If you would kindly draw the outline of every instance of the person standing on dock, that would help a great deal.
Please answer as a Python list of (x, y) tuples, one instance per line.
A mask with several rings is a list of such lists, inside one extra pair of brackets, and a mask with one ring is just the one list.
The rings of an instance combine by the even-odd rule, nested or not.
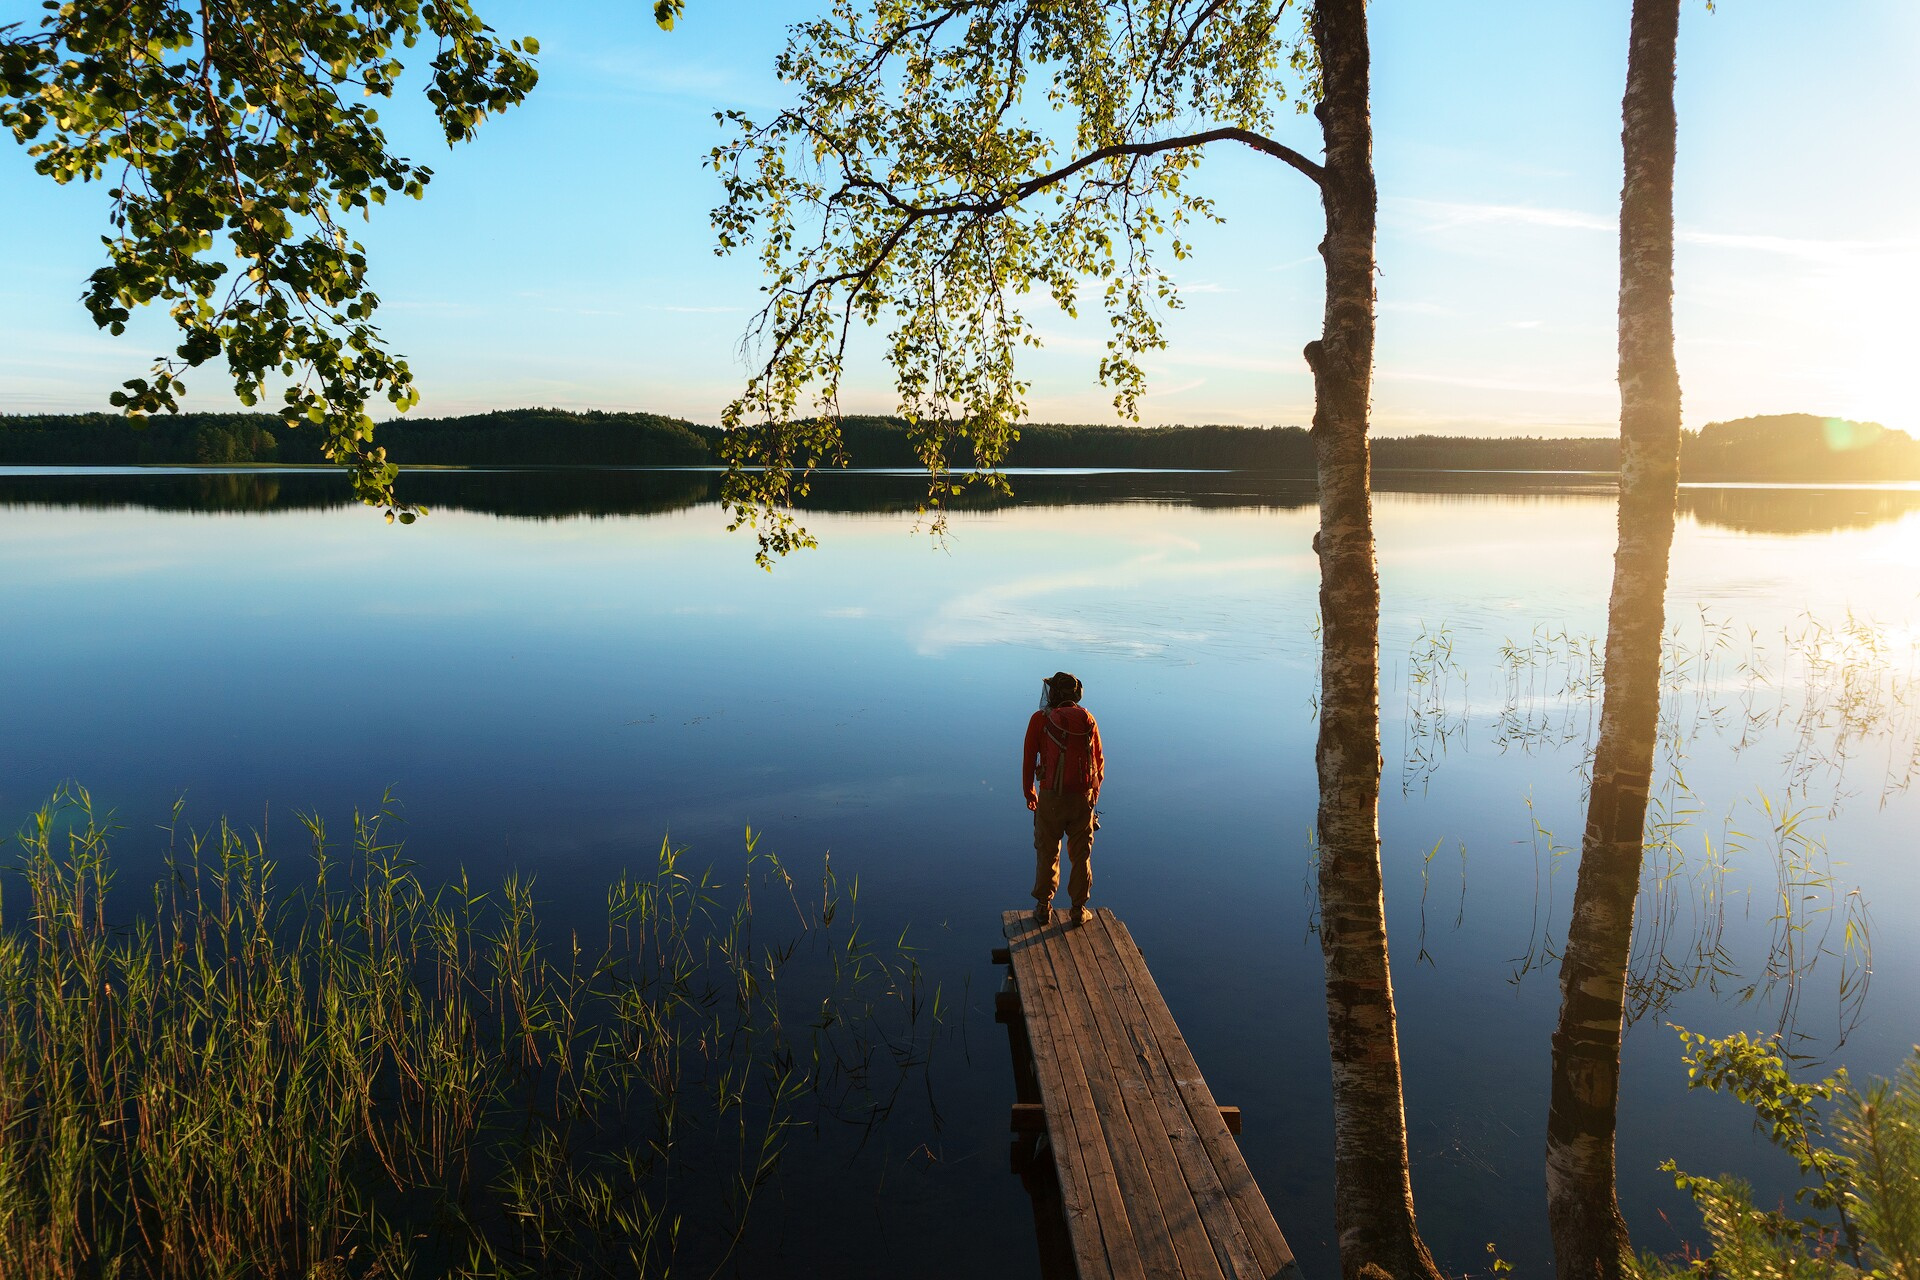
[(1068, 890), (1072, 905), (1072, 923), (1081, 924), (1088, 918), (1086, 905), (1091, 889), (1091, 847), (1098, 820), (1094, 812), (1104, 775), (1104, 757), (1099, 729), (1094, 717), (1081, 706), (1082, 683), (1070, 673), (1058, 672), (1043, 681), (1042, 707), (1031, 716), (1023, 743), (1022, 782), (1028, 809), (1034, 813), (1036, 873), (1032, 894), (1036, 901), (1034, 920), (1042, 925), (1052, 922), (1052, 901), (1059, 884), (1060, 844), (1065, 838), (1070, 861)]

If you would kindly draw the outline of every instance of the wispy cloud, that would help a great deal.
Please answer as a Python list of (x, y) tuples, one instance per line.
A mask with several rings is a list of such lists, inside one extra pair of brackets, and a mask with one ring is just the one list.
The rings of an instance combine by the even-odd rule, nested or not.
[(1676, 238), (1683, 243), (1760, 253), (1825, 264), (1853, 263), (1920, 251), (1920, 238), (1899, 238), (1883, 240), (1831, 240), (1714, 232), (1683, 228), (1676, 231)]
[(1496, 377), (1438, 373), (1390, 368), (1381, 368), (1375, 375), (1381, 381), (1408, 382), (1517, 393), (1612, 397), (1618, 393), (1612, 384), (1551, 383)]
[(1618, 226), (1614, 219), (1576, 210), (1502, 204), (1439, 201), (1400, 196), (1386, 201), (1390, 208), (1402, 211), (1423, 222), (1421, 230), (1432, 232), (1480, 224), (1515, 224), (1612, 233)]
[(774, 104), (762, 77), (745, 74), (738, 68), (683, 57), (676, 61), (670, 40), (655, 44), (613, 42), (588, 48), (555, 48), (551, 41), (542, 55), (547, 64), (565, 63), (587, 72), (601, 93), (624, 97), (671, 97), (706, 106), (716, 105), (761, 107)]
[[(1616, 217), (1574, 209), (1491, 203), (1455, 202), (1403, 197), (1384, 202), (1419, 222), (1420, 231), (1432, 233), (1483, 225), (1519, 225), (1614, 235), (1619, 226)], [(1809, 238), (1735, 232), (1680, 226), (1675, 230), (1678, 243), (1748, 252), (1826, 264), (1852, 263), (1920, 252), (1920, 237), (1898, 237), (1878, 240)]]
[(1401, 314), (1424, 315), (1443, 317), (1460, 317), (1463, 313), (1458, 310), (1436, 303), (1421, 301), (1401, 301), (1383, 300), (1376, 304), (1377, 311)]
[(1266, 374), (1291, 374), (1305, 377), (1308, 372), (1303, 357), (1292, 355), (1281, 357), (1245, 354), (1200, 348), (1195, 344), (1176, 344), (1153, 358), (1152, 367), (1179, 368), (1203, 368)]
[(1207, 629), (1168, 628), (1163, 620), (1148, 620), (1127, 612), (1101, 610), (1088, 601), (1078, 608), (1071, 603), (1080, 592), (1103, 593), (1117, 588), (1135, 590), (1148, 583), (1164, 581), (1187, 583), (1200, 579), (1267, 578), (1277, 570), (1296, 569), (1311, 560), (1310, 554), (1231, 557), (1212, 561), (1180, 553), (1185, 548), (1163, 541), (1126, 560), (1098, 568), (1035, 575), (962, 595), (943, 605), (921, 630), (915, 647), (922, 655), (937, 656), (954, 649), (1007, 643), (1100, 652), (1122, 657), (1160, 658), (1207, 643), (1213, 637)]
[(1262, 269), (1270, 273), (1278, 273), (1293, 270), (1302, 266), (1319, 264), (1320, 259), (1317, 253), (1310, 253), (1276, 264), (1267, 266)]
[(494, 313), (498, 308), (492, 304), (457, 301), (445, 299), (411, 298), (397, 298), (383, 302), (385, 309), (401, 312), (452, 317), (482, 316)]

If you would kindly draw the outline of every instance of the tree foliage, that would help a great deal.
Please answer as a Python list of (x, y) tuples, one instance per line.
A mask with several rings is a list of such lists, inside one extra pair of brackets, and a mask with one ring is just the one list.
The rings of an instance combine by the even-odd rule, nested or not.
[(361, 0), (350, 6), (311, 5), (297, 0), (76, 0), (47, 4), (39, 23), (0, 26), (0, 120), (30, 152), (37, 172), (57, 182), (110, 182), (106, 264), (91, 275), (83, 300), (98, 326), (120, 334), (136, 305), (163, 302), (181, 333), (179, 346), (110, 398), (132, 415), (177, 411), (185, 370), (223, 358), (239, 399), (253, 405), (278, 388), (282, 418), (318, 426), (329, 458), (351, 467), (360, 497), (391, 507), (395, 467), (373, 443), (368, 403), (379, 395), (402, 412), (418, 399), (407, 363), (387, 350), (374, 320), (380, 300), (368, 284), (366, 252), (346, 227), (392, 195), (422, 196), (433, 170), (392, 152), (376, 104), (393, 96), (404, 68), (402, 51), (429, 45), (426, 94), (449, 144), (468, 140), (487, 115), (518, 104), (535, 85), (537, 40), (500, 40), (465, 0)]
[(1671, 1280), (1698, 1275), (1750, 1280), (1774, 1277), (1813, 1280), (1920, 1280), (1920, 1048), (1894, 1078), (1856, 1087), (1844, 1069), (1818, 1082), (1797, 1082), (1788, 1072), (1776, 1039), (1756, 1039), (1740, 1033), (1716, 1041), (1680, 1028), (1691, 1087), (1729, 1094), (1754, 1109), (1756, 1128), (1794, 1159), (1804, 1180), (1794, 1199), (1808, 1211), (1801, 1215), (1755, 1207), (1748, 1182), (1729, 1176), (1714, 1178), (1681, 1172), (1671, 1159), (1661, 1166), (1696, 1200), (1712, 1243), (1712, 1253), (1679, 1267), (1656, 1258), (1642, 1258), (1635, 1269), (1636, 1280)]
[[(1311, 99), (1315, 69), (1303, 26), (1288, 18), (1289, 0), (1088, 0), (1008, 4), (989, 0), (839, 0), (828, 15), (794, 26), (776, 67), (797, 101), (764, 124), (728, 111), (734, 137), (711, 153), (727, 197), (714, 214), (721, 252), (756, 251), (767, 274), (767, 300), (746, 337), (755, 359), (748, 388), (726, 411), (729, 502), (735, 522), (758, 530), (761, 562), (812, 541), (788, 514), (814, 467), (846, 462), (837, 401), (853, 328), (887, 322), (886, 356), (919, 459), (930, 470), (932, 506), (975, 479), (993, 484), (1027, 403), (1015, 356), (1041, 341), (1027, 310), (1035, 293), (1072, 316), (1092, 290), (1111, 327), (1099, 373), (1121, 414), (1134, 417), (1145, 380), (1139, 357), (1164, 345), (1161, 310), (1179, 305), (1176, 286), (1157, 266), (1162, 249), (1178, 260), (1189, 252), (1183, 225), (1220, 216), (1188, 180), (1207, 143), (1233, 141), (1256, 148), (1317, 179), (1319, 165), (1267, 135), (1293, 89)], [(955, 453), (966, 466), (957, 480), (948, 467)]]

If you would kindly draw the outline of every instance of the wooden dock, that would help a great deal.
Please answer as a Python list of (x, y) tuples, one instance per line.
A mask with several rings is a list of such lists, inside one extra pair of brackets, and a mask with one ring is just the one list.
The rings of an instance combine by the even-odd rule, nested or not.
[[(1014, 1162), (1035, 1194), (1044, 1269), (1089, 1280), (1198, 1280), (1220, 1276), (1234, 1280), (1299, 1280), (1293, 1256), (1235, 1141), (1240, 1113), (1217, 1104), (1127, 928), (1104, 908), (1083, 925), (1065, 924), (1064, 912), (1042, 927), (1027, 912), (1007, 911), (1002, 920), (1007, 943), (993, 958), (1008, 965), (1007, 980), (997, 999), (997, 1016), (1009, 1026), (1015, 1066)], [(1049, 1221), (1064, 1219), (1064, 1239), (1049, 1240)], [(1058, 1197), (1058, 1214), (1042, 1210), (1042, 1193)]]

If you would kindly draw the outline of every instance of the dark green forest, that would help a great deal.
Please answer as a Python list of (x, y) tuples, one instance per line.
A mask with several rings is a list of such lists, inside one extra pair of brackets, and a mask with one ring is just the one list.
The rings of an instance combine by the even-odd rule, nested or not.
[[(658, 415), (525, 409), (449, 418), (399, 419), (379, 425), (376, 440), (401, 465), (700, 465), (713, 463), (717, 430)], [(68, 415), (0, 415), (0, 465), (323, 465), (321, 433), (309, 427), (288, 428), (276, 414), (159, 414), (138, 425), (115, 413)]]
[[(393, 460), (405, 466), (717, 466), (720, 429), (654, 414), (522, 409), (448, 418), (398, 419), (380, 425), (377, 438)], [(114, 413), (0, 416), (0, 465), (321, 465), (320, 435), (309, 428), (288, 428), (273, 414), (189, 414), (154, 417), (139, 426)], [(1713, 423), (1683, 436), (1682, 478), (1698, 481), (1867, 481), (1920, 479), (1920, 443), (1898, 429), (1807, 414), (1785, 414)], [(1313, 471), (1312, 444), (1305, 428), (1206, 424), (1141, 427), (1039, 423), (1023, 425), (1004, 465), (1014, 468), (1109, 468)], [(1421, 436), (1377, 438), (1372, 445), (1374, 467), (1381, 471), (1613, 472), (1618, 444), (1611, 438)], [(846, 455), (852, 466), (916, 468), (920, 465), (901, 419), (854, 415), (841, 424)]]

